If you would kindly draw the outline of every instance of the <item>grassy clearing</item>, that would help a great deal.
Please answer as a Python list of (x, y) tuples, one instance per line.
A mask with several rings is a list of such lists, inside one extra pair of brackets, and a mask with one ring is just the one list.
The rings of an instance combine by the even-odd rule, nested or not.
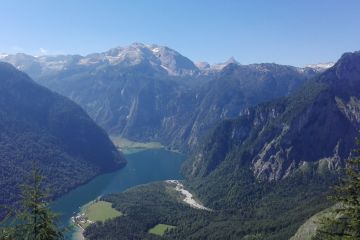
[(159, 236), (163, 236), (166, 231), (169, 230), (174, 229), (175, 227), (175, 226), (164, 224), (157, 224), (156, 226), (150, 229), (149, 230), (148, 232), (152, 234), (159, 235)]
[(86, 217), (91, 221), (93, 222), (100, 221), (105, 221), (105, 220), (114, 218), (122, 215), (122, 213), (113, 208), (112, 207), (111, 203), (103, 201), (96, 201), (86, 207), (84, 212)]
[(131, 153), (140, 151), (148, 149), (157, 149), (164, 148), (164, 147), (161, 143), (157, 142), (147, 142), (145, 143), (132, 141), (124, 138), (113, 136), (110, 137), (116, 147), (120, 149), (122, 151), (126, 153)]

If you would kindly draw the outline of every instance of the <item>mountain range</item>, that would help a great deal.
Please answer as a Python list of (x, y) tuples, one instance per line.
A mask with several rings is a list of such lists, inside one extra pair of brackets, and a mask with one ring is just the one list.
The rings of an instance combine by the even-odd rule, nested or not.
[(288, 97), (278, 99), (250, 108), (244, 109), (239, 118), (222, 122), (214, 131), (201, 151), (197, 153), (188, 172), (190, 176), (206, 176), (227, 160), (239, 159), (237, 165), (250, 164), (250, 168), (257, 179), (270, 181), (284, 179), (298, 169), (315, 168), (318, 172), (324, 169), (333, 170), (340, 167), (344, 161), (351, 156), (351, 151), (354, 147), (356, 137), (360, 130), (359, 94), (360, 86), (360, 52), (344, 54), (335, 65), (320, 75), (315, 77), (298, 89)]
[[(309, 65), (304, 68), (268, 63), (243, 65), (232, 59), (222, 64), (195, 63), (168, 47), (135, 43), (127, 47), (114, 48), (106, 52), (87, 55), (33, 56), (22, 54), (0, 56), (0, 60), (8, 62), (31, 76), (38, 83), (76, 102), (110, 135), (138, 141), (158, 141), (172, 149), (177, 149), (190, 155), (181, 169), (185, 177), (184, 185), (206, 206), (214, 211), (205, 213), (198, 210), (186, 209), (168, 192), (166, 184), (152, 184), (130, 191), (130, 195), (124, 194), (105, 196), (105, 200), (112, 202), (121, 211), (129, 211), (126, 218), (120, 218), (101, 224), (92, 225), (85, 233), (92, 239), (102, 239), (98, 232), (107, 233), (107, 239), (116, 239), (116, 234), (127, 234), (128, 239), (147, 237), (157, 239), (146, 232), (157, 215), (161, 221), (177, 226), (177, 230), (167, 234), (168, 239), (216, 239), (220, 236), (229, 239), (289, 239), (308, 218), (332, 204), (326, 198), (329, 188), (335, 183), (347, 159), (352, 156), (352, 150), (360, 130), (360, 52), (346, 53), (335, 63)], [(88, 145), (84, 139), (93, 138), (83, 127), (83, 123), (74, 124), (68, 128), (62, 125), (42, 130), (60, 143), (66, 139), (74, 139), (68, 147), (78, 146), (79, 152), (60, 148), (67, 154), (87, 154), (83, 144)], [(113, 169), (124, 162), (119, 154), (105, 165), (97, 159), (77, 163), (89, 166), (79, 178), (79, 183), (101, 172)], [(139, 199), (144, 199), (149, 195), (157, 200), (161, 195), (166, 204), (154, 212), (152, 206), (139, 206)], [(106, 155), (115, 150), (103, 131), (101, 140)], [(50, 92), (80, 111), (73, 115), (80, 115), (97, 128), (82, 110), (66, 99)], [(41, 109), (49, 109), (39, 103), (31, 103), (40, 108), (31, 111), (48, 116)], [(4, 109), (15, 102), (5, 102), (15, 98), (4, 93)], [(175, 211), (172, 216), (164, 215), (162, 211)], [(133, 213), (136, 218), (142, 224), (134, 225)], [(78, 133), (65, 130), (79, 127)], [(37, 123), (38, 119), (26, 119), (31, 123)], [(122, 226), (113, 233), (111, 229), (115, 226)], [(55, 118), (54, 123), (66, 123)], [(5, 64), (12, 72), (18, 72)], [(69, 160), (69, 166), (76, 163)], [(143, 209), (141, 213), (135, 209)]]
[[(185, 178), (184, 184), (204, 205), (213, 210), (209, 213), (201, 210), (189, 209), (178, 211), (175, 198), (166, 187), (162, 189), (151, 184), (124, 194), (105, 196), (119, 211), (129, 211), (129, 216), (138, 212), (130, 209), (143, 208), (141, 222), (145, 227), (133, 228), (127, 223), (133, 219), (115, 219), (103, 224), (95, 224), (84, 232), (91, 239), (104, 239), (97, 232), (107, 233), (107, 239), (117, 239), (109, 229), (114, 226), (122, 226), (113, 233), (124, 233), (127, 239), (138, 236), (153, 238), (147, 232), (146, 224), (150, 224), (151, 216), (159, 217), (159, 222), (177, 226), (175, 230), (165, 235), (166, 239), (290, 239), (307, 219), (335, 203), (326, 199), (330, 189), (338, 180), (342, 168), (353, 153), (356, 138), (360, 131), (360, 52), (346, 53), (331, 67), (320, 73), (316, 73), (301, 83), (289, 93), (277, 98), (251, 106), (242, 107), (237, 117), (221, 121), (201, 139), (183, 166)], [(158, 214), (151, 211), (153, 205), (135, 201), (153, 194), (162, 197), (166, 203)], [(222, 73), (243, 67), (232, 64), (224, 68)], [(173, 215), (164, 217), (159, 213), (174, 210)], [(129, 202), (136, 202), (123, 204), (124, 198)]]
[(222, 120), (239, 116), (244, 108), (279, 97), (287, 95), (306, 81), (323, 70), (319, 68), (300, 68), (275, 64), (261, 64), (241, 65), (233, 58), (224, 63), (211, 65), (207, 63), (194, 63), (174, 50), (163, 46), (135, 43), (127, 47), (118, 47), (103, 53), (97, 53), (84, 56), (75, 55), (43, 56), (36, 57), (24, 54), (8, 55), (2, 55), (0, 61), (7, 61), (27, 73), (37, 82), (71, 99), (83, 107), (92, 118), (111, 135), (119, 136), (138, 141), (157, 141), (172, 148), (188, 151), (194, 148), (206, 132)]
[[(316, 213), (334, 203), (324, 198), (338, 178), (348, 159), (353, 156), (356, 140), (360, 132), (360, 52), (344, 53), (335, 65), (319, 75), (314, 77), (287, 97), (279, 98), (269, 102), (245, 109), (238, 118), (221, 122), (207, 138), (193, 155), (184, 165), (183, 171), (189, 184), (203, 202), (214, 209), (222, 210), (250, 208), (254, 206), (261, 210), (253, 210), (254, 218), (261, 212), (263, 218), (273, 222), (277, 230), (263, 233), (266, 239), (289, 239), (302, 222)], [(284, 218), (290, 224), (282, 226)], [(258, 219), (255, 224), (260, 224)]]

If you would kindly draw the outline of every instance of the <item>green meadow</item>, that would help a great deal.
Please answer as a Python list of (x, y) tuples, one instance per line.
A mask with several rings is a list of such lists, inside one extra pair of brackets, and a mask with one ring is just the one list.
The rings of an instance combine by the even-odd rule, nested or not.
[(161, 236), (163, 236), (166, 231), (175, 228), (175, 226), (163, 224), (157, 224), (157, 225), (149, 230), (149, 233)]
[(97, 201), (93, 203), (92, 203), (85, 208), (85, 214), (90, 221), (94, 222), (99, 221), (103, 221), (120, 216), (122, 216), (122, 213), (113, 208), (112, 207), (111, 203), (103, 201)]

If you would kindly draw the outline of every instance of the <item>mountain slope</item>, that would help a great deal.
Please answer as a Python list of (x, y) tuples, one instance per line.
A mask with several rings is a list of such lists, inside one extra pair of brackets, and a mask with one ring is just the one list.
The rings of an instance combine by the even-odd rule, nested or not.
[(17, 70), (9, 64), (0, 62), (0, 197), (0, 204), (13, 204), (17, 196), (19, 184), (23, 183), (23, 178), (31, 168), (33, 160), (38, 164), (46, 179), (52, 186), (53, 194), (57, 196), (89, 180), (96, 175), (104, 172), (113, 170), (125, 164), (125, 160), (116, 149), (104, 131), (97, 126), (80, 107), (69, 100), (38, 85), (25, 74)]
[[(219, 124), (202, 143), (191, 158), (186, 161), (183, 170), (186, 176), (185, 186), (201, 201), (213, 210), (210, 214), (196, 213), (190, 218), (182, 218), (180, 214), (169, 215), (166, 222), (176, 226), (175, 230), (165, 234), (164, 239), (264, 239), (269, 240), (290, 239), (308, 218), (332, 205), (326, 198), (330, 187), (337, 181), (337, 171), (349, 156), (354, 145), (354, 138), (359, 132), (359, 122), (360, 52), (343, 55), (336, 65), (308, 82), (304, 86), (284, 97), (249, 108), (244, 108), (239, 117), (233, 120), (226, 120)], [(93, 225), (88, 231), (93, 233), (107, 231), (108, 235), (115, 237), (109, 229), (121, 224), (130, 234), (124, 233), (124, 239), (129, 238), (141, 231), (133, 225), (120, 218), (101, 225)], [(141, 192), (137, 193), (137, 198), (144, 199), (154, 185), (149, 185)], [(146, 213), (146, 219), (156, 215), (159, 210)], [(121, 202), (121, 197), (115, 196), (111, 203)], [(144, 223), (145, 217), (139, 220), (139, 225)], [(100, 235), (92, 239), (103, 239)], [(214, 99), (215, 94), (208, 99)]]
[(272, 64), (257, 64), (245, 65), (229, 64), (220, 72), (217, 78), (205, 84), (196, 91), (196, 101), (190, 116), (186, 118), (191, 120), (186, 123), (186, 130), (182, 136), (181, 141), (186, 141), (193, 149), (208, 131), (214, 127), (222, 120), (238, 117), (245, 108), (283, 96), (286, 96), (303, 84), (309, 78), (317, 74), (314, 70), (308, 69), (304, 72), (295, 67)]
[(360, 130), (360, 103), (360, 52), (344, 54), (335, 66), (308, 82), (298, 90), (286, 97), (243, 110), (239, 119), (224, 121), (217, 126), (194, 154), (184, 165), (183, 171), (186, 176), (188, 186), (204, 204), (215, 210), (220, 215), (209, 218), (206, 224), (199, 216), (196, 222), (203, 222), (196, 232), (184, 231), (175, 235), (179, 239), (211, 239), (216, 235), (231, 239), (289, 239), (305, 221), (316, 213), (334, 204), (325, 199), (329, 189), (337, 180), (338, 171), (351, 153)]
[[(259, 239), (288, 239), (295, 234), (298, 227), (310, 217), (331, 205), (325, 198), (330, 187), (336, 182), (338, 171), (344, 165), (344, 161), (350, 156), (360, 129), (360, 52), (346, 53), (333, 67), (316, 77), (299, 90), (287, 97), (244, 110), (239, 118), (222, 122), (208, 137), (196, 153), (184, 165), (183, 171), (187, 177), (187, 182), (204, 204), (219, 211), (233, 212), (237, 210), (253, 209), (250, 219), (243, 221), (243, 225), (254, 220), (260, 212), (262, 220), (256, 220), (250, 232), (254, 231), (259, 225), (264, 235)], [(234, 213), (237, 219), (244, 213)], [(266, 230), (266, 226), (274, 226), (275, 228)], [(307, 212), (303, 211), (306, 205)]]
[(232, 159), (237, 158), (237, 165), (241, 163), (250, 164), (252, 172), (258, 179), (269, 180), (279, 180), (294, 172), (294, 170), (313, 164), (319, 165), (326, 164), (331, 168), (336, 168), (349, 156), (354, 145), (354, 138), (359, 134), (360, 111), (359, 106), (360, 92), (360, 52), (349, 54), (344, 54), (334, 67), (325, 72), (289, 97), (264, 104), (245, 110), (239, 119), (225, 122), (219, 125), (197, 156), (188, 170), (189, 176), (199, 177), (208, 175), (231, 154), (235, 154)]
[(319, 230), (321, 226), (321, 219), (325, 218), (325, 217), (329, 218), (331, 217), (335, 218), (336, 217), (336, 213), (337, 205), (335, 205), (322, 211), (316, 214), (310, 218), (297, 230), (295, 234), (290, 240), (309, 240), (314, 239), (317, 233), (317, 230)]
[[(135, 66), (140, 66), (141, 70), (145, 70), (149, 73), (161, 75), (178, 76), (190, 76), (199, 74), (199, 70), (193, 62), (176, 51), (167, 47), (153, 44), (149, 45), (138, 43), (134, 43), (125, 47), (117, 47), (101, 53), (95, 53), (84, 56), (76, 55), (36, 56), (36, 57), (20, 53), (13, 55), (0, 55), (0, 60), (11, 63), (19, 69), (27, 73), (33, 78), (45, 84), (49, 84), (47, 77), (71, 72), (75, 73), (96, 68), (102, 68), (111, 66), (115, 66), (121, 70), (130, 69)], [(45, 78), (45, 82), (41, 81)]]
[(22, 54), (4, 56), (3, 60), (12, 63), (29, 74), (39, 83), (73, 100), (84, 108), (92, 118), (110, 134), (120, 136), (138, 141), (159, 141), (165, 145), (187, 151), (195, 146), (207, 131), (224, 119), (238, 117), (240, 112), (245, 108), (278, 97), (287, 95), (302, 84), (308, 78), (314, 76), (317, 72), (309, 68), (304, 69), (273, 64), (240, 65), (233, 59), (225, 63), (212, 66), (207, 69), (200, 69), (187, 58), (172, 49), (156, 45), (148, 45), (136, 43), (126, 47), (115, 48), (103, 53), (92, 54), (84, 57), (75, 55), (53, 57), (49, 56), (32, 57)]

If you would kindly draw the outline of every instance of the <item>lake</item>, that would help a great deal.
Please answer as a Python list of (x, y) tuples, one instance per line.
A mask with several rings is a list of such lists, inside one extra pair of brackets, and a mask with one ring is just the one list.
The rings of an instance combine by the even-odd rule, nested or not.
[[(128, 164), (123, 168), (114, 172), (98, 176), (88, 183), (73, 190), (57, 200), (52, 205), (52, 209), (56, 212), (61, 214), (61, 223), (66, 226), (69, 225), (70, 219), (76, 212), (79, 212), (80, 207), (102, 195), (115, 192), (120, 192), (137, 185), (149, 183), (150, 182), (171, 179), (182, 179), (180, 172), (180, 168), (185, 156), (181, 154), (161, 149), (149, 149), (147, 150), (125, 154)], [(75, 228), (66, 235), (71, 236), (75, 233)]]

